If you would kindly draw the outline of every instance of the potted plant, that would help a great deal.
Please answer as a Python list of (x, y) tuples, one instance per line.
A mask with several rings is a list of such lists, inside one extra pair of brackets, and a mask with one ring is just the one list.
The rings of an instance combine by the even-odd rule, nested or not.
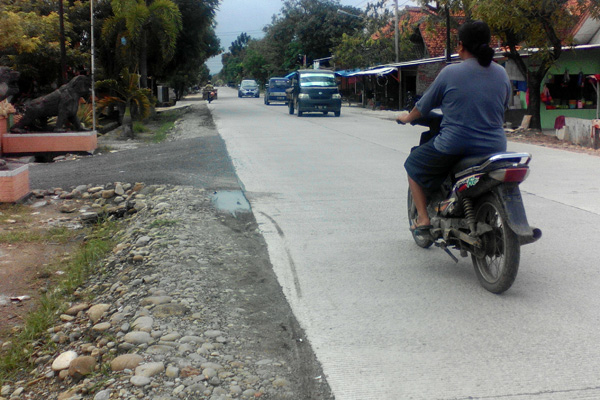
[(5, 134), (10, 126), (9, 119), (16, 111), (12, 104), (7, 101), (9, 100), (0, 101), (0, 134)]

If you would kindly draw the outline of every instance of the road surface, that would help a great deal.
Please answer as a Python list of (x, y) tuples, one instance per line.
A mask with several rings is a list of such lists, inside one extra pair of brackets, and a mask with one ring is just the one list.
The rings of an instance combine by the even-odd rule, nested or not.
[(509, 149), (533, 153), (532, 172), (521, 188), (530, 223), (544, 231), (542, 240), (522, 248), (520, 272), (511, 290), (500, 296), (489, 293), (479, 285), (468, 257), (456, 264), (440, 249), (421, 250), (412, 242), (406, 211), (407, 184), (403, 163), (412, 146), (418, 142), (420, 127), (400, 126), (362, 110), (343, 107), (341, 118), (311, 114), (299, 118), (282, 105), (265, 106), (262, 99), (237, 99), (235, 91), (224, 89), (210, 108), (269, 248), (270, 259), (292, 309), (308, 336), (337, 400), (462, 399), (600, 399), (600, 269), (596, 252), (600, 221), (600, 157), (511, 142)]

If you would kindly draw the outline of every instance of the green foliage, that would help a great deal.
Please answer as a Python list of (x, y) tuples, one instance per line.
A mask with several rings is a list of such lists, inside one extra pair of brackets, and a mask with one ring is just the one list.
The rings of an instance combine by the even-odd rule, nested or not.
[[(506, 56), (514, 62), (527, 80), (530, 94), (528, 114), (532, 115), (531, 125), (532, 129), (541, 129), (540, 106), (540, 99), (541, 85), (546, 74), (552, 66), (561, 56), (563, 46), (572, 44), (572, 38), (567, 34), (585, 11), (597, 16), (600, 7), (596, 0), (590, 1), (579, 0), (575, 1), (561, 0), (550, 1), (546, 0), (523, 0), (487, 1), (479, 0), (473, 2), (473, 16), (487, 22), (494, 33), (502, 39), (503, 45), (507, 47)], [(521, 52), (521, 48), (537, 48), (538, 51), (530, 55), (526, 61)]]
[(77, 287), (84, 283), (87, 278), (98, 269), (98, 264), (110, 251), (116, 242), (119, 226), (113, 222), (103, 222), (93, 227), (88, 233), (87, 239), (79, 248), (67, 264), (61, 263), (60, 268), (65, 273), (57, 278), (51, 291), (41, 297), (38, 306), (35, 311), (27, 315), (22, 330), (12, 337), (10, 345), (0, 353), (0, 386), (13, 377), (18, 370), (28, 367), (29, 358), (35, 347), (36, 351), (40, 351), (40, 340), (46, 333), (47, 329), (55, 324), (57, 316), (66, 308), (67, 302), (71, 300), (71, 295)]
[(132, 117), (127, 120), (119, 122), (128, 124), (133, 135), (133, 119), (140, 120), (147, 118), (150, 114), (152, 106), (150, 102), (152, 95), (150, 89), (143, 89), (139, 87), (139, 74), (131, 73), (125, 67), (117, 81), (112, 79), (96, 82), (96, 90), (100, 93), (104, 93), (104, 97), (100, 98), (97, 103), (97, 110), (99, 114), (105, 109), (111, 107), (117, 107), (124, 116), (130, 115)]
[(194, 0), (174, 0), (182, 13), (182, 28), (177, 39), (176, 50), (172, 59), (163, 70), (154, 72), (157, 79), (168, 81), (170, 86), (174, 88), (177, 98), (180, 99), (184, 94), (187, 88), (200, 84), (208, 80), (209, 71), (205, 64), (205, 60), (220, 53), (220, 43), (214, 31), (215, 10), (218, 5), (218, 0), (206, 0), (201, 2)]
[(106, 43), (110, 43), (105, 50), (114, 54), (116, 58), (103, 58), (104, 63), (109, 64), (107, 70), (112, 71), (125, 67), (133, 71), (139, 70), (141, 79), (141, 87), (147, 87), (148, 65), (154, 71), (160, 71), (174, 56), (177, 37), (182, 27), (182, 16), (177, 5), (170, 0), (157, 0), (147, 3), (143, 0), (112, 0), (111, 5), (114, 15), (106, 20), (102, 27), (102, 38)]

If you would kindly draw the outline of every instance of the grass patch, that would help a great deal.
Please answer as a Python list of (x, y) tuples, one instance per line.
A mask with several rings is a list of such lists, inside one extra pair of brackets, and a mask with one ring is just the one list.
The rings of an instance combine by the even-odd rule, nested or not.
[(64, 244), (79, 234), (72, 230), (70, 230), (64, 227), (53, 227), (48, 230), (17, 230), (0, 233), (0, 243), (14, 244), (19, 243), (32, 243), (51, 242)]
[(154, 132), (152, 139), (152, 143), (160, 143), (166, 140), (168, 131), (172, 129), (175, 123), (181, 116), (181, 110), (173, 110), (171, 111), (163, 112), (156, 115), (153, 120), (158, 126)]
[(87, 233), (86, 239), (75, 252), (65, 266), (64, 262), (60, 267), (64, 274), (56, 277), (52, 289), (42, 296), (36, 310), (28, 314), (24, 322), (22, 329), (11, 336), (11, 344), (2, 350), (0, 357), (0, 386), (14, 380), (16, 376), (26, 368), (31, 367), (29, 358), (34, 350), (39, 351), (40, 342), (44, 342), (46, 346), (53, 346), (49, 340), (40, 341), (39, 339), (48, 334), (47, 330), (55, 324), (58, 316), (66, 308), (67, 302), (73, 300), (73, 292), (87, 280), (89, 276), (96, 272), (99, 264), (113, 248), (118, 239), (119, 223), (114, 221), (104, 221), (90, 228)]
[(148, 130), (148, 128), (140, 121), (134, 121), (133, 124), (133, 130), (134, 134), (138, 134), (147, 132)]
[(0, 224), (7, 223), (8, 220), (15, 220), (19, 222), (25, 222), (29, 221), (30, 211), (29, 207), (19, 204), (0, 203)]

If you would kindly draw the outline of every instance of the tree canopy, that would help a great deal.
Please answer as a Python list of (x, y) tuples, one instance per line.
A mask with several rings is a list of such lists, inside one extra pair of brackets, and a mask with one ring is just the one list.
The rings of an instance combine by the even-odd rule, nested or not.
[[(146, 76), (181, 87), (187, 87), (199, 81), (206, 73), (205, 60), (219, 53), (219, 41), (215, 33), (215, 16), (220, 0), (94, 0), (94, 11), (96, 59), (97, 75), (99, 79), (117, 79), (124, 67), (140, 75), (143, 83)], [(58, 3), (44, 0), (0, 0), (0, 64), (13, 68), (21, 73), (21, 91), (30, 96), (35, 92), (47, 92), (58, 82), (61, 73), (60, 56), (61, 41), (65, 46), (69, 78), (78, 73), (89, 73), (91, 65), (90, 1), (64, 0), (64, 38), (60, 35)]]

